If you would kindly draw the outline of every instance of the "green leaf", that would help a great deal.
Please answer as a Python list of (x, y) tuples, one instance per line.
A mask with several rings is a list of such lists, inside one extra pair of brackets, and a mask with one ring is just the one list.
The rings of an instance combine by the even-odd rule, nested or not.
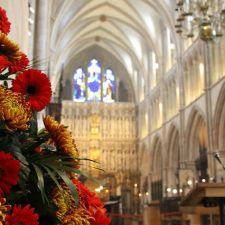
[(52, 162), (58, 160), (64, 160), (62, 159), (66, 160), (75, 159), (71, 157), (66, 155), (54, 154), (54, 153), (52, 154), (45, 155), (35, 154), (29, 157), (29, 161), (34, 162)]
[(64, 165), (68, 165), (71, 166), (69, 165), (74, 166), (74, 162), (70, 161), (66, 161), (62, 160), (61, 161), (60, 163)]
[(31, 151), (37, 147), (38, 147), (45, 142), (49, 140), (50, 136), (50, 134), (46, 133), (46, 134), (40, 137), (36, 136), (38, 137), (32, 137), (34, 138), (32, 142), (27, 146), (26, 147), (24, 146), (26, 149), (24, 150)]
[(48, 200), (46, 194), (45, 195), (44, 182), (44, 176), (42, 170), (36, 165), (32, 163), (32, 165), (36, 173), (38, 181), (37, 183), (37, 187), (38, 187), (41, 193), (43, 203)]
[(5, 79), (3, 84), (7, 89), (8, 87), (8, 83)]
[(31, 135), (37, 135), (38, 130), (37, 119), (37, 112), (33, 112), (33, 117), (30, 123), (30, 129), (29, 130)]
[(66, 173), (62, 171), (57, 169), (58, 168), (52, 167), (50, 164), (49, 167), (51, 167), (61, 178), (65, 183), (71, 192), (72, 197), (74, 198), (76, 205), (77, 206), (79, 206), (79, 199), (78, 194), (76, 188), (76, 187), (73, 183), (69, 177)]
[(78, 171), (76, 168), (68, 166), (61, 165), (61, 169), (64, 171), (70, 172), (77, 173)]
[(28, 166), (23, 164), (24, 163), (20, 163), (20, 175), (19, 184), (22, 190), (24, 190), (26, 187), (27, 181), (29, 177), (30, 172), (30, 168), (28, 164)]
[[(51, 165), (53, 167), (58, 169), (62, 171), (68, 171), (76, 173), (78, 172), (77, 168), (74, 167), (74, 162), (65, 161), (60, 158), (62, 157), (54, 156), (53, 157), (49, 157), (42, 159), (37, 160), (35, 163), (37, 163), (43, 166), (47, 166)], [(67, 156), (66, 159), (68, 158)]]
[(50, 145), (46, 143), (43, 143), (39, 146), (42, 148), (48, 151), (52, 152), (56, 152), (56, 147), (52, 145)]
[(40, 165), (44, 168), (42, 169), (45, 169), (47, 173), (55, 183), (59, 189), (59, 190), (63, 192), (63, 190), (58, 181), (54, 173), (54, 172), (51, 171), (47, 166), (43, 165)]
[(27, 160), (21, 152), (15, 152), (14, 150), (13, 154), (19, 161), (25, 165), (29, 165), (29, 162), (28, 164)]

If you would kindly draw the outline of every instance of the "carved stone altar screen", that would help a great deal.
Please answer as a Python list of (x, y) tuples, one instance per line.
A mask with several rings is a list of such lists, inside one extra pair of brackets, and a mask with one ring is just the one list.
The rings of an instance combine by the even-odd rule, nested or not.
[(88, 161), (84, 162), (83, 169), (95, 177), (106, 176), (112, 176), (116, 178), (116, 186), (121, 185), (124, 180), (136, 175), (138, 171), (137, 164), (136, 135), (136, 114), (135, 105), (131, 103), (112, 103), (108, 104), (100, 102), (89, 102), (79, 103), (71, 101), (62, 101), (62, 123), (68, 126), (72, 133), (74, 139), (82, 157), (92, 159), (100, 162), (99, 166), (104, 170), (104, 172), (95, 169), (91, 169), (92, 163)]

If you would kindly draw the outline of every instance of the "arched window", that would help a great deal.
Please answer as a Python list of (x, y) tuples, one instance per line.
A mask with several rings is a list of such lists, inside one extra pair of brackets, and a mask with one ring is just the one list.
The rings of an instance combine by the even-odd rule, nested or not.
[[(92, 101), (102, 101), (107, 103), (114, 102), (115, 100), (115, 76), (112, 69), (108, 68), (103, 71), (102, 73), (102, 69), (98, 60), (94, 59), (93, 59), (89, 61), (88, 66), (86, 70), (80, 67), (76, 69), (74, 76), (74, 81), (73, 100), (77, 102)], [(84, 72), (87, 71), (87, 73)]]
[(73, 83), (74, 87), (73, 94), (73, 100), (79, 102), (84, 102), (86, 99), (86, 89), (85, 74), (82, 68), (78, 68), (77, 70), (76, 68), (76, 71), (74, 75)]
[(115, 77), (112, 70), (110, 69), (106, 69), (103, 77), (103, 85), (102, 83), (103, 89), (103, 101), (106, 102), (114, 102), (115, 88)]
[(96, 59), (92, 59), (89, 64), (88, 67), (88, 77), (87, 82), (88, 86), (87, 91), (87, 100), (90, 101), (101, 101), (101, 68), (97, 60)]

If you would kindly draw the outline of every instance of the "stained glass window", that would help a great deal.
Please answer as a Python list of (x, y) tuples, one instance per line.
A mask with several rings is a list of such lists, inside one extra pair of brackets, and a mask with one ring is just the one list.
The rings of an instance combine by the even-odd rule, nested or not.
[(114, 102), (115, 88), (115, 77), (111, 69), (106, 69), (103, 77), (103, 101), (106, 102)]
[(86, 99), (86, 87), (85, 78), (85, 74), (82, 68), (78, 68), (75, 73), (74, 76), (73, 85), (74, 83), (74, 92), (73, 97), (74, 101), (80, 102), (84, 102)]
[(107, 103), (114, 102), (115, 100), (115, 76), (111, 68), (106, 69), (103, 73), (99, 62), (95, 59), (91, 59), (88, 64), (87, 68), (80, 68), (82, 67), (77, 68), (74, 75), (73, 84), (74, 89), (73, 90), (73, 100), (77, 102), (92, 101), (102, 101)]
[(87, 88), (87, 100), (90, 101), (101, 101), (101, 68), (97, 60), (96, 59), (92, 59), (89, 64), (88, 67), (88, 76), (87, 83), (88, 87)]

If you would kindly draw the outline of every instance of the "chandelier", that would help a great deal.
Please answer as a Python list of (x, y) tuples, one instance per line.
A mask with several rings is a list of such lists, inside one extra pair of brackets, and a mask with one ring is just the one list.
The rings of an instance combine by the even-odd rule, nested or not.
[(225, 0), (177, 0), (176, 4), (176, 8), (175, 10), (177, 14), (176, 25), (175, 23), (176, 32), (188, 38), (192, 38), (198, 35), (201, 40), (206, 41), (210, 41), (218, 37), (222, 37), (223, 35), (222, 31), (225, 25)]

